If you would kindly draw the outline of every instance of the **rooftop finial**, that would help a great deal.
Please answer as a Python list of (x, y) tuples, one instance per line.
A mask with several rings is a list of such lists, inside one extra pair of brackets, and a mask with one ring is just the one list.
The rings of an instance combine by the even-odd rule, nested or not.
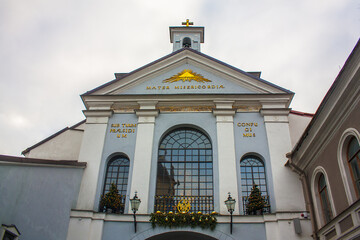
[(186, 19), (186, 22), (182, 22), (182, 25), (186, 25), (186, 27), (189, 27), (189, 25), (193, 25), (193, 22), (189, 22), (189, 19)]

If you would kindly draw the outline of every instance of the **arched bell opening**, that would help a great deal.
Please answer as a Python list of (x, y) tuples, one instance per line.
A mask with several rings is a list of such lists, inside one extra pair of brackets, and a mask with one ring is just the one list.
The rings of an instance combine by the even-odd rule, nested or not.
[(191, 39), (189, 37), (185, 37), (183, 40), (183, 45), (182, 43), (183, 47), (190, 48), (191, 46)]

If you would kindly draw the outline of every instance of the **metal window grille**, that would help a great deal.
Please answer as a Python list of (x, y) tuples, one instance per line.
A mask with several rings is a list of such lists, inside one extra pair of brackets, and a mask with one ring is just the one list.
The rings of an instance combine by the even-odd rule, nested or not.
[[(129, 166), (129, 160), (127, 157), (121, 156), (115, 156), (108, 162), (103, 191), (103, 195), (104, 195), (109, 192), (110, 187), (113, 182), (116, 185), (118, 190), (121, 197), (121, 202), (120, 213), (124, 213), (124, 209), (126, 197), (127, 186), (128, 182)], [(100, 211), (104, 210), (101, 205), (100, 207)]]
[(254, 184), (258, 185), (260, 191), (266, 202), (266, 206), (263, 212), (268, 214), (270, 211), (270, 205), (269, 198), (267, 190), (266, 178), (265, 167), (261, 159), (257, 156), (249, 155), (242, 159), (240, 163), (241, 173), (241, 183), (243, 200), (244, 212), (246, 214), (246, 210), (247, 200), (250, 195), (252, 188)]
[(172, 209), (182, 197), (189, 197), (192, 201), (194, 211), (200, 210), (206, 212), (213, 211), (213, 173), (212, 146), (208, 137), (198, 130), (190, 128), (182, 128), (174, 130), (165, 136), (162, 140), (159, 147), (156, 192), (154, 211), (164, 211), (168, 209)]

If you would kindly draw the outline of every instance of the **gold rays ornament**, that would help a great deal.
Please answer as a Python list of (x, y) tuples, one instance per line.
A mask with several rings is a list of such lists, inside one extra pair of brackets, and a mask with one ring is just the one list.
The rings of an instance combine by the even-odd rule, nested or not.
[(199, 82), (210, 82), (212, 81), (205, 78), (200, 74), (198, 74), (194, 72), (190, 69), (184, 69), (183, 71), (163, 81), (165, 83), (170, 83), (177, 82), (182, 80), (183, 82), (187, 81), (191, 82), (193, 80)]

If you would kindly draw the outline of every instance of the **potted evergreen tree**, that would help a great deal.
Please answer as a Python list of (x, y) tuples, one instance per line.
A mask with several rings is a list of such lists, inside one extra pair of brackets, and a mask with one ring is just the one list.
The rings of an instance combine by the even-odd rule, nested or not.
[(265, 207), (265, 202), (257, 185), (255, 184), (254, 184), (251, 191), (250, 195), (248, 198), (248, 202), (246, 206), (247, 210), (247, 213), (251, 215), (261, 215), (264, 207)]
[(109, 192), (104, 195), (101, 196), (100, 205), (100, 207), (104, 212), (105, 208), (107, 212), (110, 213), (119, 213), (122, 209), (123, 211), (123, 205), (121, 202), (121, 197), (119, 194), (119, 192), (116, 185), (113, 182), (110, 187)]

